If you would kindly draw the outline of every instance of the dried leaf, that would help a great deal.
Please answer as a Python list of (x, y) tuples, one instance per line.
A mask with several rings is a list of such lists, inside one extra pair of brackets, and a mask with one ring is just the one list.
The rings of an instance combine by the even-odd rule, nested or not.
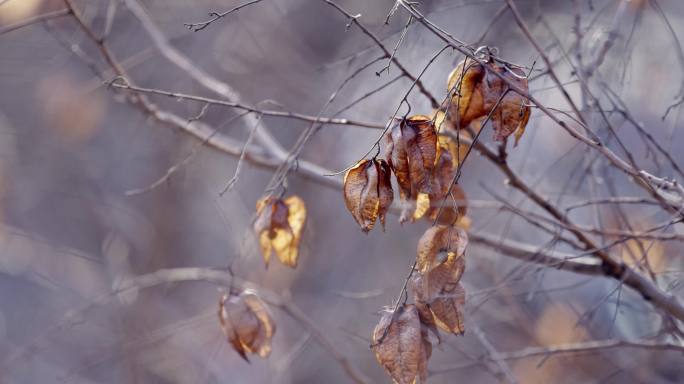
[(256, 354), (263, 358), (268, 357), (271, 351), (271, 340), (275, 332), (275, 325), (270, 314), (265, 306), (255, 293), (248, 291), (238, 293), (224, 294), (220, 301), (218, 314), (221, 327), (229, 342), (242, 358), (249, 362), (247, 354)]
[(372, 348), (377, 360), (393, 379), (396, 384), (412, 384), (418, 381), (424, 383), (427, 377), (427, 361), (431, 354), (431, 345), (425, 332), (422, 330), (418, 311), (415, 305), (405, 305), (397, 309), (397, 313), (393, 314), (391, 310), (386, 310), (373, 332), (373, 343)]
[(304, 224), (306, 220), (306, 209), (303, 200), (295, 195), (284, 200), (270, 196), (259, 200), (256, 205), (258, 215), (254, 225), (254, 229), (258, 236), (261, 250), (267, 267), (269, 263), (271, 255), (274, 251), (281, 262), (286, 265), (293, 268), (297, 266), (298, 251)]
[[(462, 229), (440, 225), (429, 228), (423, 235), (419, 241), (417, 252), (417, 261), (416, 266), (419, 272), (424, 274), (434, 269), (439, 265), (451, 262), (455, 263), (457, 259), (463, 257), (468, 241), (466, 233)], [(439, 260), (439, 255), (443, 252), (447, 252), (447, 256), (446, 260)]]
[(345, 174), (343, 191), (346, 206), (356, 221), (361, 227), (364, 232), (368, 232), (374, 227), (376, 220), (380, 219), (384, 231), (386, 214), (393, 200), (393, 192), (390, 177), (390, 168), (386, 160), (362, 160)]

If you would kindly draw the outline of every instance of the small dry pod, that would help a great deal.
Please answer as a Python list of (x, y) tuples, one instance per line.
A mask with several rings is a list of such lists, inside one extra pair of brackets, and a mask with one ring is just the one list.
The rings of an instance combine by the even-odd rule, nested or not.
[(372, 229), (379, 218), (384, 230), (386, 214), (393, 201), (393, 192), (391, 184), (391, 171), (387, 161), (380, 159), (366, 159), (359, 162), (345, 174), (343, 191), (345, 203), (347, 208), (365, 233)]
[(467, 212), (467, 203), (464, 191), (457, 184), (451, 185), (455, 180), (459, 165), (463, 160), (468, 149), (465, 145), (459, 145), (447, 136), (438, 135), (437, 155), (435, 165), (431, 173), (431, 188), (429, 194), (419, 194), (416, 209), (413, 215), (414, 220), (424, 217), (432, 221), (436, 221), (441, 224), (453, 225), (463, 218)]
[(254, 229), (257, 235), (266, 266), (268, 266), (271, 255), (274, 251), (282, 263), (293, 268), (297, 266), (299, 246), (303, 229), (306, 219), (306, 208), (303, 200), (297, 196), (291, 196), (283, 200), (272, 196), (268, 196), (259, 200), (256, 205), (257, 219), (254, 224)]
[[(423, 318), (428, 318), (431, 313), (437, 326), (444, 331), (455, 334), (463, 334), (465, 330), (464, 325), (464, 318), (462, 310), (465, 304), (465, 290), (459, 282), (465, 270), (465, 252), (468, 241), (466, 233), (459, 228), (447, 226), (436, 226), (427, 230), (420, 240), (417, 248), (416, 271), (410, 282), (410, 286), (417, 306)], [(443, 253), (447, 254), (441, 258)]]
[(218, 311), (219, 321), (223, 332), (232, 346), (244, 360), (249, 361), (247, 354), (255, 354), (263, 358), (268, 357), (271, 351), (271, 340), (275, 332), (275, 324), (265, 305), (254, 292), (246, 290), (241, 292), (231, 292), (231, 294), (224, 294), (221, 298)]
[(528, 80), (522, 69), (493, 61), (487, 64), (486, 68), (468, 57), (458, 65), (450, 75), (447, 84), (451, 97), (451, 101), (448, 112), (448, 119), (451, 126), (458, 129), (465, 128), (475, 120), (484, 118), (491, 114), (491, 122), (494, 129), (494, 139), (500, 141), (515, 133), (516, 145), (522, 135), (529, 120), (531, 111), (526, 97), (510, 89), (508, 83), (512, 84), (523, 91), (528, 92)]
[[(426, 211), (425, 202), (429, 203), (429, 194), (431, 190), (431, 177), (437, 157), (437, 135), (433, 119), (423, 115), (416, 115), (400, 120), (388, 131), (385, 137), (386, 147), (386, 157), (397, 180), (401, 199), (405, 201), (412, 200), (417, 200), (417, 210)], [(400, 218), (400, 223), (405, 221), (409, 218), (405, 209)], [(413, 214), (421, 217), (425, 212)]]
[(402, 384), (425, 383), (427, 378), (427, 365), (433, 348), (428, 338), (426, 327), (421, 324), (419, 312), (414, 304), (400, 306), (395, 314), (390, 307), (384, 310), (382, 316), (373, 333), (373, 343), (371, 347), (379, 363), (393, 379), (395, 383)]

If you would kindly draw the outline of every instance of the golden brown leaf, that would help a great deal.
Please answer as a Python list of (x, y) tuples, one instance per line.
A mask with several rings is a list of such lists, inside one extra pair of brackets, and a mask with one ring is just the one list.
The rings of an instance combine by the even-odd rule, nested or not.
[(418, 311), (415, 305), (403, 305), (394, 315), (391, 310), (386, 310), (374, 330), (372, 348), (377, 360), (393, 379), (395, 383), (404, 384), (412, 384), (418, 382), (425, 382), (427, 375), (427, 361), (431, 354), (431, 345), (425, 332), (422, 330)]
[(282, 263), (292, 268), (296, 267), (298, 258), (298, 251), (304, 224), (306, 220), (306, 209), (303, 200), (295, 195), (284, 200), (270, 196), (259, 199), (256, 205), (258, 215), (254, 225), (254, 229), (258, 236), (261, 250), (267, 267), (271, 256), (274, 251)]
[(390, 167), (385, 160), (371, 159), (373, 160), (362, 160), (345, 174), (343, 191), (346, 207), (365, 233), (374, 227), (376, 220), (380, 219), (384, 231), (386, 214), (393, 200), (393, 192), (390, 177)]
[(265, 306), (255, 293), (248, 291), (238, 293), (224, 294), (220, 301), (218, 314), (221, 327), (229, 342), (242, 358), (249, 362), (247, 354), (256, 354), (263, 358), (268, 357), (271, 351), (271, 340), (275, 332), (275, 325), (270, 314)]
[[(464, 256), (468, 240), (466, 232), (458, 228), (440, 225), (429, 228), (418, 242), (416, 267), (418, 271), (424, 274), (431, 271), (441, 264), (454, 263), (460, 258)], [(440, 253), (447, 252), (447, 257), (443, 260), (439, 260)]]

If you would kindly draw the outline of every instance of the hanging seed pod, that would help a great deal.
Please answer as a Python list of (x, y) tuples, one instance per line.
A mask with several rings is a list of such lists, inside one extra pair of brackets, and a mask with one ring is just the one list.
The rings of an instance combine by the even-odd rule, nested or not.
[[(397, 180), (400, 196), (403, 201), (416, 200), (416, 211), (424, 213), (429, 207), (428, 195), (431, 190), (431, 173), (434, 167), (437, 153), (437, 137), (432, 119), (423, 115), (415, 115), (406, 119), (400, 120), (392, 127), (385, 137), (386, 143), (386, 156)], [(406, 208), (399, 219), (401, 223), (408, 219)], [(423, 216), (419, 212), (418, 216)]]
[(384, 232), (386, 214), (394, 198), (391, 182), (391, 171), (387, 161), (380, 159), (363, 160), (358, 163), (345, 174), (343, 191), (346, 207), (365, 233), (372, 229), (379, 217)]
[[(409, 283), (413, 296), (422, 318), (430, 319), (428, 312), (432, 316), (438, 328), (450, 333), (461, 334), (465, 331), (462, 310), (465, 304), (465, 291), (459, 282), (465, 270), (465, 250), (468, 242), (465, 232), (458, 228), (443, 226), (429, 228), (419, 241), (416, 265), (417, 270)], [(442, 261), (439, 257), (446, 252), (446, 256)]]
[(447, 86), (451, 96), (451, 101), (448, 112), (449, 125), (456, 129), (466, 128), (473, 121), (484, 118), (491, 113), (491, 122), (494, 129), (494, 139), (500, 141), (514, 133), (516, 137), (516, 145), (523, 134), (531, 113), (527, 98), (510, 89), (509, 85), (497, 75), (497, 73), (525, 92), (529, 91), (528, 82), (525, 74), (520, 68), (507, 66), (494, 61), (487, 64), (486, 68), (469, 58), (465, 58), (452, 72), (449, 77)]
[(466, 58), (465, 60), (461, 61), (448, 77), (447, 90), (451, 96), (451, 102), (448, 111), (448, 118), (453, 128), (458, 129), (464, 129), (474, 120), (484, 115), (486, 116), (482, 86), (485, 71), (482, 66), (470, 58)]
[[(437, 159), (430, 178), (431, 184), (431, 191), (427, 196), (426, 200), (423, 204), (428, 205), (420, 210), (416, 209), (414, 213), (414, 219), (418, 219), (424, 216), (432, 221), (437, 220), (438, 224), (453, 225), (466, 215), (467, 211), (467, 203), (465, 195), (460, 186), (456, 184), (452, 185), (455, 179), (457, 173), (459, 161), (463, 160), (467, 146), (463, 148), (455, 143), (448, 136), (439, 135), (439, 140), (437, 150)], [(418, 203), (416, 207), (422, 207)]]
[[(433, 226), (425, 232), (419, 241), (417, 249), (417, 258), (416, 267), (419, 272), (423, 273), (427, 273), (444, 263), (449, 261), (449, 256), (453, 255), (455, 260), (464, 256), (468, 241), (467, 234), (462, 230), (458, 228), (446, 226)], [(440, 260), (440, 253), (447, 252), (447, 258), (444, 260)]]
[(378, 361), (397, 384), (412, 384), (417, 382), (424, 383), (427, 377), (427, 362), (431, 355), (432, 347), (422, 326), (417, 308), (413, 305), (405, 305), (397, 309), (397, 313), (393, 314), (392, 309), (386, 309), (373, 333), (373, 342), (372, 349)]
[(224, 294), (219, 303), (219, 320), (221, 327), (229, 342), (245, 361), (249, 361), (247, 354), (255, 354), (263, 358), (268, 357), (271, 351), (271, 340), (275, 332), (275, 324), (266, 307), (256, 294), (250, 291), (244, 291), (239, 293)]
[(270, 196), (259, 200), (256, 205), (258, 216), (253, 228), (257, 234), (266, 266), (268, 266), (271, 255), (274, 251), (282, 263), (290, 267), (295, 268), (297, 264), (299, 246), (303, 229), (306, 219), (306, 209), (303, 200), (297, 196), (292, 196), (283, 200)]

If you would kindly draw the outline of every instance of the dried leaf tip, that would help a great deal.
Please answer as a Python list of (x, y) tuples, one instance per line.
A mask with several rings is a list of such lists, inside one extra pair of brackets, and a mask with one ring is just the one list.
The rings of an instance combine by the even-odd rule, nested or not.
[(271, 255), (274, 251), (282, 263), (292, 268), (297, 266), (300, 243), (303, 229), (306, 219), (306, 208), (303, 200), (297, 196), (291, 196), (283, 200), (272, 196), (268, 196), (258, 200), (256, 206), (257, 218), (254, 224), (254, 229), (257, 235), (266, 266), (268, 266)]
[(232, 346), (244, 360), (249, 362), (247, 354), (255, 354), (263, 358), (268, 357), (271, 351), (271, 340), (275, 332), (275, 324), (269, 312), (264, 304), (254, 292), (247, 290), (238, 293), (224, 294), (220, 299), (218, 312), (219, 320), (223, 332)]
[(385, 216), (392, 203), (394, 196), (391, 184), (391, 172), (388, 163), (381, 159), (366, 159), (359, 162), (345, 174), (343, 191), (345, 203), (347, 208), (361, 228), (366, 233), (372, 229), (379, 217), (384, 231), (385, 225)]

